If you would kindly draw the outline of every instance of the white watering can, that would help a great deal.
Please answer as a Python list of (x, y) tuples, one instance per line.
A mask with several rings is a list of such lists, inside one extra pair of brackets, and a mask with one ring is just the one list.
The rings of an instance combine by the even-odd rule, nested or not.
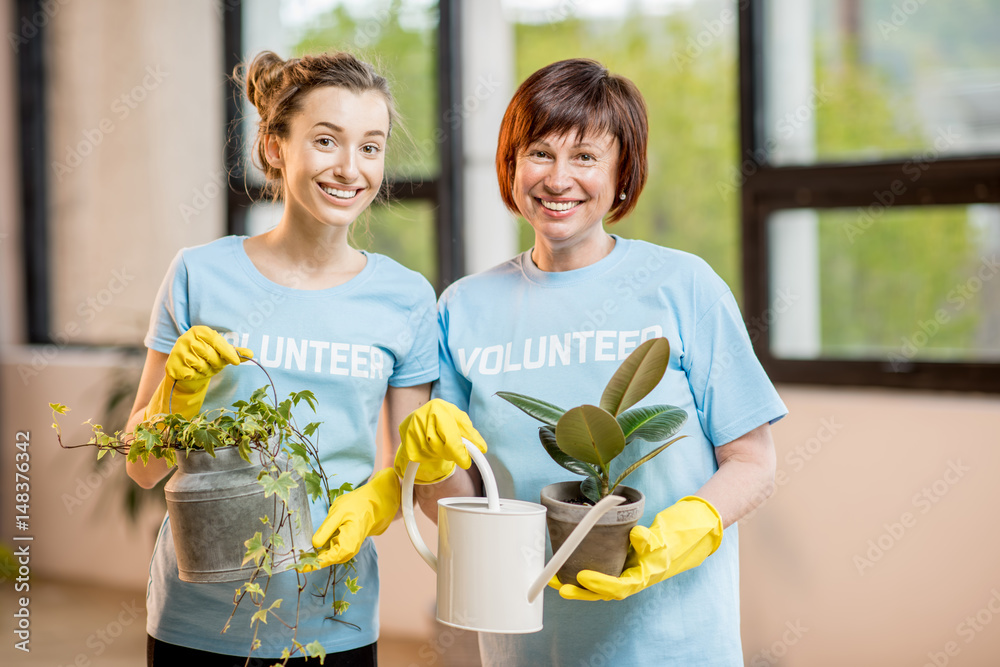
[(409, 538), (421, 556), (437, 573), (437, 619), (447, 625), (468, 630), (495, 633), (530, 633), (542, 630), (544, 588), (601, 516), (626, 500), (618, 496), (607, 496), (595, 505), (546, 565), (545, 556), (546, 508), (538, 503), (499, 498), (494, 475), (485, 457), (475, 445), (463, 439), (482, 477), (487, 497), (455, 497), (438, 500), (438, 556), (432, 553), (421, 537), (415, 522), (413, 504), (413, 486), (419, 463), (411, 462), (406, 469), (402, 485), (402, 515)]

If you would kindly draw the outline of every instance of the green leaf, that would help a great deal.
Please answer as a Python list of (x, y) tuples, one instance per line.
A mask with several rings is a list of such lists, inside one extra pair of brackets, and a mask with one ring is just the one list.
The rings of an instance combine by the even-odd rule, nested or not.
[(268, 610), (264, 609), (260, 609), (252, 615), (251, 622), (251, 627), (255, 621), (260, 621), (267, 624), (267, 618)]
[(285, 471), (275, 479), (269, 475), (264, 474), (258, 482), (264, 489), (266, 499), (275, 493), (287, 504), (289, 501), (289, 496), (290, 490), (298, 486), (291, 472)]
[(591, 405), (583, 405), (567, 411), (559, 420), (555, 430), (558, 447), (568, 455), (581, 461), (599, 466), (602, 471), (607, 472), (609, 463), (624, 449), (625, 443), (624, 434), (614, 416), (601, 408)]
[(496, 393), (497, 396), (507, 401), (524, 412), (528, 415), (550, 426), (555, 426), (565, 411), (554, 405), (541, 400), (511, 392), (501, 391)]
[(610, 487), (610, 493), (613, 493), (616, 487), (623, 482), (628, 476), (642, 465), (656, 456), (668, 447), (686, 436), (682, 435), (662, 445), (653, 451), (647, 454), (624, 470), (621, 474)]
[(326, 651), (318, 639), (308, 644), (304, 645), (303, 649), (308, 657), (319, 657), (322, 665), (322, 663), (326, 656)]
[[(264, 591), (258, 583), (254, 582), (246, 582), (242, 588), (252, 597), (257, 596), (264, 597)], [(237, 589), (238, 594), (240, 589)]]
[(322, 484), (322, 479), (319, 473), (315, 471), (311, 471), (306, 473), (303, 477), (308, 496), (314, 500), (320, 497), (323, 491)]
[(556, 439), (554, 426), (541, 426), (539, 429), (539, 438), (544, 449), (555, 462), (572, 473), (592, 477), (599, 477), (599, 473), (589, 464), (569, 456), (559, 448)]
[(305, 569), (311, 568), (316, 569), (320, 566), (318, 553), (312, 551), (308, 552), (303, 551), (298, 554), (298, 559), (294, 566), (294, 570), (301, 572)]
[(223, 446), (223, 444), (212, 430), (207, 429), (203, 430), (196, 430), (193, 434), (193, 439), (196, 446), (204, 450), (210, 455), (214, 457), (214, 448)]
[(330, 506), (331, 504), (340, 496), (353, 490), (353, 486), (350, 482), (346, 482), (338, 488), (330, 489), (328, 496)]
[(347, 588), (352, 594), (356, 594), (363, 587), (358, 584), (358, 577), (350, 578), (352, 577), (345, 577), (344, 581)]
[(643, 399), (661, 380), (669, 363), (670, 347), (666, 338), (655, 338), (646, 341), (638, 347), (626, 358), (610, 380), (600, 400), (600, 407), (615, 416)]
[(312, 391), (308, 390), (301, 390), (303, 391), (296, 392), (291, 395), (294, 404), (297, 405), (302, 400), (306, 401), (315, 413), (317, 406), (317, 401)]
[(288, 450), (291, 455), (299, 457), (307, 461), (309, 460), (309, 455), (308, 451), (303, 443), (294, 441), (288, 441), (287, 446)]
[(267, 554), (267, 550), (262, 541), (262, 533), (258, 531), (248, 540), (244, 543), (247, 549), (241, 565), (244, 565), (252, 559), (257, 567), (259, 566), (262, 560)]
[(639, 438), (648, 442), (658, 442), (673, 436), (687, 420), (687, 413), (682, 409), (672, 406), (663, 404), (633, 408), (624, 412), (617, 416), (617, 420), (623, 431), (627, 444)]
[(581, 491), (586, 498), (595, 504), (600, 501), (601, 497), (600, 485), (599, 481), (591, 477), (589, 477), (581, 482)]

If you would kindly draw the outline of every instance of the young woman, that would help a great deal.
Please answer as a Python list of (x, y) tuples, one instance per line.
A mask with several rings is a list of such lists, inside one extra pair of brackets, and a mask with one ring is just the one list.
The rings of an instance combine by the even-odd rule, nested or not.
[[(375, 469), (375, 431), (384, 398), (391, 427), (428, 399), (430, 383), (438, 377), (434, 292), (425, 279), (386, 257), (353, 249), (348, 242), (349, 227), (378, 196), (383, 180), (386, 150), (396, 115), (387, 82), (368, 65), (343, 52), (286, 60), (264, 51), (245, 68), (245, 90), (261, 116), (254, 154), (285, 209), (277, 227), (254, 237), (226, 237), (203, 246), (183, 250), (175, 257), (158, 295), (145, 343), (149, 350), (129, 426), (168, 410), (192, 416), (201, 410), (231, 405), (268, 381), (259, 368), (239, 361), (251, 355), (268, 369), (280, 398), (292, 391), (311, 389), (320, 403), (314, 420), (323, 422), (316, 436), (325, 471), (338, 486), (345, 481), (361, 487)], [(233, 608), (234, 584), (189, 584), (179, 580), (169, 517), (164, 522), (152, 558), (147, 599), (148, 664), (244, 665), (248, 654), (260, 659), (277, 658), (291, 643), (291, 633), (277, 621), (259, 627), (260, 646), (251, 652), (250, 610), (241, 608), (225, 633), (221, 632)], [(318, 639), (327, 652), (326, 665), (375, 665), (376, 657), (378, 584), (376, 552), (366, 539), (355, 555), (360, 592), (348, 595), (349, 610), (331, 621), (332, 590), (324, 597), (311, 594), (325, 586), (327, 571), (314, 572), (302, 600), (297, 639), (304, 644)], [(127, 473), (144, 488), (152, 487), (170, 471), (164, 462), (151, 459), (148, 465), (130, 464)], [(294, 572), (273, 576), (267, 597), (296, 600), (297, 584)], [(326, 517), (318, 502), (312, 509), (314, 527)]]

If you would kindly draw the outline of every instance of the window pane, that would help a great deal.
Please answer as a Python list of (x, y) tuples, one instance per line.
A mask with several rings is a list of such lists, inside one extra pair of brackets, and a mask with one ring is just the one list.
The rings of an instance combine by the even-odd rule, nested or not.
[(883, 208), (874, 204), (870, 208), (822, 210), (804, 209), (778, 212), (769, 219), (771, 299), (763, 321), (772, 322), (771, 349), (775, 356), (785, 358), (831, 358), (888, 361), (896, 371), (912, 361), (1000, 361), (1000, 207), (993, 205)]
[[(387, 156), (387, 172), (395, 178), (434, 177), (439, 171), (438, 144), (435, 140), (436, 70), (436, 49), (438, 12), (436, 0), (404, 0), (400, 2), (351, 0), (304, 2), (300, 0), (252, 0), (244, 3), (243, 57), (248, 58), (265, 49), (278, 52), (283, 58), (332, 50), (346, 50), (373, 64), (389, 81), (402, 122), (395, 127)], [(246, 116), (244, 126), (244, 163), (249, 165), (249, 149), (255, 135), (258, 118), (252, 105), (244, 102)], [(263, 179), (258, 169), (248, 166), (256, 183)]]
[(764, 43), (765, 47), (763, 149), (767, 160), (776, 165), (887, 159), (920, 154), (929, 157), (1000, 152), (1000, 42), (995, 34), (1000, 21), (1000, 3), (984, 0), (953, 0), (946, 2), (883, 0), (837, 0), (833, 2), (804, 2), (797, 0), (768, 0), (764, 5)]
[[(634, 213), (608, 230), (694, 253), (707, 260), (735, 291), (739, 292), (738, 247), (738, 206), (739, 200), (736, 33), (736, 2), (719, 0), (688, 3), (659, 1), (625, 3), (569, 2), (562, 0), (502, 0), (507, 19), (513, 23), (516, 49), (516, 82), (520, 82), (537, 69), (558, 60), (576, 57), (592, 57), (636, 84), (646, 100), (650, 120), (649, 178)], [(522, 222), (520, 243), (523, 250), (533, 244), (532, 229)]]
[(356, 221), (353, 233), (353, 246), (387, 255), (407, 267), (423, 274), (432, 285), (436, 284), (437, 274), (435, 218), (436, 205), (425, 200), (410, 199), (372, 206), (367, 232), (363, 218)]

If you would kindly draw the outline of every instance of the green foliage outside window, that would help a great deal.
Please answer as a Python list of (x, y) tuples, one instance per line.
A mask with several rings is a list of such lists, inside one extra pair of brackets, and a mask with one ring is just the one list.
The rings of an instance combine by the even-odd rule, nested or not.
[[(616, 18), (588, 19), (574, 16), (548, 23), (514, 23), (515, 85), (540, 67), (563, 58), (590, 57), (634, 81), (646, 99), (650, 116), (649, 181), (633, 214), (609, 230), (697, 254), (710, 263), (740, 299), (739, 188), (746, 173), (738, 135), (738, 81), (735, 21), (714, 24), (721, 32), (710, 31), (705, 27), (733, 3), (696, 3), (661, 15), (632, 11)], [(928, 347), (963, 350), (975, 345), (984, 310), (980, 293), (949, 305), (951, 291), (974, 274), (980, 262), (980, 236), (965, 207), (870, 210), (845, 209), (818, 211), (822, 355), (883, 358), (944, 308), (951, 318)], [(905, 78), (913, 74), (889, 66), (896, 52), (912, 67), (936, 67), (954, 51), (971, 64), (983, 61), (969, 45), (927, 47), (925, 15), (913, 16), (910, 29), (878, 39), (878, 4), (868, 7), (862, 32), (865, 44), (837, 42), (836, 22), (823, 19), (830, 7), (817, 8), (815, 83), (825, 96), (815, 109), (815, 154), (823, 160), (853, 160), (920, 153), (928, 166), (939, 156), (930, 152), (935, 136), (928, 136)], [(394, 176), (436, 177), (439, 167), (436, 134), (436, 5), (420, 8), (397, 0), (373, 17), (356, 17), (339, 5), (307, 31), (295, 50), (301, 52), (345, 47), (378, 64), (390, 79), (408, 134), (394, 135), (386, 167)], [(369, 234), (355, 234), (358, 245), (389, 255), (435, 280), (434, 205), (410, 200), (373, 207)], [(532, 229), (522, 222), (519, 241), (523, 250), (533, 243)], [(906, 188), (920, 186), (913, 169), (899, 174)], [(936, 348), (935, 358), (952, 354)]]

